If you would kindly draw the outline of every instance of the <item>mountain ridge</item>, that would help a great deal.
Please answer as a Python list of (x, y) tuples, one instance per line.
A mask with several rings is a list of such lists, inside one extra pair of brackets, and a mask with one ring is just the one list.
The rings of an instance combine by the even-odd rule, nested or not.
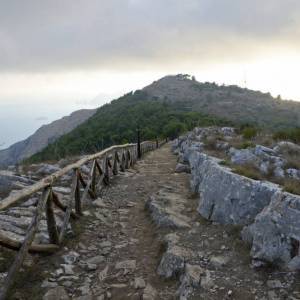
[(250, 124), (269, 130), (275, 131), (280, 129), (300, 127), (300, 103), (293, 101), (282, 100), (278, 98), (273, 98), (270, 94), (251, 90), (232, 85), (228, 86), (205, 82), (206, 83), (197, 82), (194, 77), (186, 74), (179, 74), (166, 76), (141, 89), (127, 94), (100, 107), (96, 113), (84, 123), (46, 147), (43, 151), (34, 155), (31, 162), (50, 159), (59, 159), (67, 156), (94, 152), (114, 144), (135, 141), (136, 137), (136, 127), (141, 127), (144, 139), (154, 138), (158, 136), (162, 136), (178, 134), (183, 131), (197, 125), (210, 125), (232, 123), (237, 125)]
[(96, 111), (96, 109), (82, 109), (73, 112), (69, 116), (65, 116), (48, 124), (42, 126), (38, 129), (30, 136), (26, 139), (18, 142), (12, 145), (6, 149), (0, 150), (0, 167), (6, 167), (10, 165), (15, 164), (32, 155), (46, 147), (50, 143), (52, 143), (62, 135), (69, 132), (93, 115)]

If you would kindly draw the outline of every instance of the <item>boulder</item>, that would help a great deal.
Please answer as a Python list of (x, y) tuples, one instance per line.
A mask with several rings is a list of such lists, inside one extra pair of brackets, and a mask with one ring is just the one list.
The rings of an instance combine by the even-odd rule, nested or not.
[(193, 292), (194, 288), (199, 287), (201, 282), (201, 276), (206, 273), (205, 272), (199, 265), (192, 265), (187, 263), (185, 266), (185, 270), (183, 275), (179, 278), (181, 283), (178, 292), (177, 292), (179, 296), (180, 300), (186, 300), (190, 298), (190, 296)]
[(175, 171), (175, 173), (190, 173), (190, 167), (188, 165), (180, 163), (179, 162), (176, 166)]
[(276, 192), (273, 196), (269, 205), (259, 213), (255, 219), (254, 223), (244, 228), (242, 234), (243, 239), (251, 243), (252, 244), (251, 255), (254, 260), (286, 266), (294, 269), (300, 267), (299, 261), (300, 231), (300, 196), (295, 195), (283, 192)]
[(272, 155), (276, 155), (276, 151), (274, 149), (270, 148), (260, 145), (256, 145), (255, 150), (254, 148), (254, 153), (257, 157), (258, 156), (264, 157)]
[(142, 297), (143, 300), (154, 300), (158, 299), (157, 296), (158, 298), (158, 294), (156, 290), (157, 289), (155, 289), (148, 283), (145, 289), (144, 290)]
[(157, 271), (159, 275), (164, 277), (166, 278), (170, 278), (178, 275), (182, 273), (184, 269), (186, 260), (191, 257), (191, 254), (189, 250), (185, 248), (176, 245), (170, 244), (166, 252), (164, 254), (162, 258)]
[(42, 175), (49, 175), (56, 172), (60, 170), (60, 169), (57, 165), (43, 164), (42, 164), (40, 168), (36, 171), (36, 174), (44, 176)]
[(240, 150), (231, 148), (229, 152), (231, 156), (231, 162), (238, 165), (251, 164), (258, 165), (259, 163), (259, 158), (250, 150), (252, 149), (242, 149)]
[(284, 170), (280, 167), (276, 167), (274, 170), (274, 176), (277, 178), (284, 178), (285, 176)]
[(296, 152), (300, 152), (300, 146), (294, 143), (286, 141), (281, 141), (273, 148), (276, 153), (280, 153), (285, 150), (290, 150)]
[(223, 127), (220, 129), (221, 133), (222, 133), (227, 136), (231, 136), (235, 134), (235, 129), (232, 127)]
[(293, 179), (300, 179), (300, 170), (292, 168), (290, 168), (286, 170), (286, 172), (287, 176)]
[(151, 196), (146, 203), (146, 208), (150, 211), (151, 217), (156, 225), (160, 227), (179, 228), (190, 228), (190, 225), (188, 223), (189, 219), (184, 215), (180, 213), (184, 208), (181, 198), (177, 194), (173, 193), (164, 193), (161, 191), (157, 194), (159, 195)]
[(70, 299), (66, 291), (63, 287), (60, 286), (49, 290), (43, 297), (43, 300), (68, 300)]
[(236, 224), (243, 225), (250, 224), (261, 210), (268, 205), (274, 193), (280, 190), (278, 186), (272, 183), (257, 181), (234, 173), (228, 168), (219, 164), (220, 160), (195, 151), (190, 158), (190, 162), (192, 178), (191, 181), (192, 190), (199, 193), (199, 203), (198, 210), (201, 215), (206, 218), (224, 224)]
[(35, 183), (36, 182), (28, 178), (21, 176), (14, 175), (12, 172), (3, 171), (1, 172), (0, 173), (0, 194), (5, 194), (9, 193), (12, 189), (19, 189), (23, 188), (27, 186)]

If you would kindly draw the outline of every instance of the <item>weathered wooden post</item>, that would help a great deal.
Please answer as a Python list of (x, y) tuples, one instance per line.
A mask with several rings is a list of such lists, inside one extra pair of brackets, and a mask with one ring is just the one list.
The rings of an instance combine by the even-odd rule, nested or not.
[(47, 226), (49, 237), (50, 243), (55, 244), (59, 244), (59, 236), (56, 224), (56, 222), (53, 207), (53, 197), (52, 188), (50, 188), (50, 193), (46, 203), (46, 214)]
[(140, 133), (140, 129), (138, 126), (137, 131), (137, 145), (138, 159), (140, 159), (142, 155), (141, 152), (141, 140)]
[(113, 169), (113, 175), (118, 175), (118, 166), (119, 158), (118, 153), (116, 150), (114, 154)]

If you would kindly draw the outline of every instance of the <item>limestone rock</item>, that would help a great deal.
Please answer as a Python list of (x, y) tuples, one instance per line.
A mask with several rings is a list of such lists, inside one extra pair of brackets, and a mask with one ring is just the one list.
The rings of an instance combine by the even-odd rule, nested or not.
[(78, 259), (80, 255), (76, 252), (74, 251), (70, 251), (68, 254), (64, 255), (63, 254), (63, 259), (66, 264), (71, 264), (75, 263)]
[(222, 267), (226, 265), (229, 261), (229, 257), (219, 256), (214, 256), (210, 258), (210, 262), (213, 267), (217, 268), (217, 269)]
[(70, 299), (67, 293), (64, 288), (59, 286), (59, 287), (54, 288), (49, 290), (43, 297), (43, 300), (68, 300)]
[(134, 279), (134, 288), (137, 289), (142, 289), (146, 287), (146, 284), (144, 279), (140, 277), (138, 277)]
[(256, 155), (252, 153), (253, 152), (249, 149), (244, 149), (240, 150), (236, 149), (232, 149), (230, 150), (231, 158), (231, 162), (234, 164), (240, 165), (247, 164), (253, 164), (257, 165), (259, 160), (258, 159)]
[(191, 253), (188, 249), (174, 245), (170, 245), (167, 250), (164, 254), (159, 265), (158, 270), (157, 269), (158, 274), (166, 278), (170, 278), (175, 276), (179, 274), (184, 270), (185, 264), (186, 259), (191, 257)]
[(188, 223), (189, 219), (181, 213), (183, 206), (182, 199), (178, 198), (180, 197), (174, 193), (161, 192), (157, 195), (154, 195), (150, 197), (146, 204), (146, 208), (150, 211), (152, 219), (157, 225), (161, 227), (182, 228), (190, 228), (190, 225)]
[(180, 163), (179, 162), (176, 166), (175, 171), (177, 173), (190, 173), (190, 167), (188, 165)]
[(179, 288), (178, 292), (180, 299), (180, 300), (184, 300), (188, 299), (190, 294), (192, 293), (194, 288), (199, 286), (201, 281), (201, 277), (205, 272), (200, 266), (196, 265), (194, 265), (186, 264), (184, 273), (181, 277), (180, 280), (181, 284)]
[(56, 172), (60, 170), (60, 167), (59, 167), (55, 165), (46, 164), (42, 164), (42, 165), (36, 172), (36, 174), (41, 175), (49, 175)]
[(158, 294), (157, 291), (148, 283), (145, 289), (144, 290), (142, 298), (144, 300), (155, 300), (159, 298), (157, 298)]
[(115, 266), (116, 269), (126, 269), (135, 270), (136, 268), (136, 261), (134, 260), (125, 260), (127, 261), (122, 261), (117, 263)]
[(271, 183), (256, 181), (252, 179), (241, 176), (232, 172), (230, 169), (220, 165), (219, 160), (197, 152), (190, 154), (190, 162), (192, 173), (191, 185), (194, 192), (200, 193), (198, 210), (201, 215), (208, 219), (224, 224), (239, 224), (241, 225), (250, 224), (261, 210), (268, 205), (274, 193), (280, 190), (278, 186)]
[(298, 250), (300, 242), (300, 196), (282, 192), (277, 192), (272, 198), (271, 202), (255, 219), (254, 223), (243, 229), (242, 237), (248, 239), (246, 240), (252, 244), (251, 255), (253, 259), (287, 266), (290, 264), (293, 268), (297, 268), (298, 266), (296, 258), (294, 259), (295, 264), (293, 266), (293, 258), (298, 256)]

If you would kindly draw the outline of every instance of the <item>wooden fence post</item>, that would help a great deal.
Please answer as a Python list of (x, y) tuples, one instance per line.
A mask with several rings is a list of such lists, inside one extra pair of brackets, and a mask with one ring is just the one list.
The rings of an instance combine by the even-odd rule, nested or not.
[(50, 188), (50, 193), (46, 203), (46, 212), (47, 226), (50, 243), (54, 244), (58, 244), (59, 242), (59, 237), (57, 228), (55, 218), (53, 207), (53, 197), (52, 188)]
[(42, 216), (43, 211), (48, 198), (50, 194), (50, 190), (48, 186), (44, 190), (41, 198), (38, 203), (35, 215), (32, 220), (29, 226), (28, 230), (21, 247), (13, 263), (10, 268), (6, 277), (4, 283), (0, 296), (0, 300), (6, 300), (8, 291), (12, 285), (16, 277), (16, 274), (22, 265), (25, 258), (28, 252), (30, 246), (33, 241), (39, 223)]
[(122, 156), (121, 160), (120, 169), (122, 172), (125, 172), (125, 158), (124, 149), (122, 152)]
[(82, 215), (81, 199), (80, 190), (80, 175), (79, 170), (76, 170), (77, 184), (76, 183), (75, 198), (75, 211), (78, 216)]
[(130, 157), (129, 151), (126, 149), (125, 152), (125, 169), (129, 169)]
[(73, 200), (75, 197), (77, 182), (77, 169), (74, 169), (74, 171), (71, 188), (71, 192), (69, 196), (69, 198), (67, 202), (67, 206), (62, 226), (60, 231), (59, 238), (59, 244), (62, 244), (63, 241), (65, 236), (65, 233), (67, 229), (69, 222), (72, 209), (72, 204)]
[(113, 169), (113, 174), (116, 175), (118, 174), (118, 164), (119, 160), (118, 153), (116, 150), (114, 154)]
[(140, 129), (138, 126), (137, 133), (137, 154), (139, 160), (142, 156), (141, 145)]
[(103, 182), (107, 185), (108, 185), (110, 180), (109, 173), (109, 163), (108, 156), (107, 154), (104, 160), (104, 177)]

